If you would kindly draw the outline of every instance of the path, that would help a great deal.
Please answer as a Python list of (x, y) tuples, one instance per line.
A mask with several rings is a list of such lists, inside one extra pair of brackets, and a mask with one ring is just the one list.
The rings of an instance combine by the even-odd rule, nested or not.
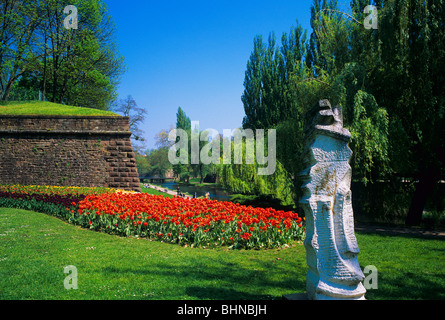
[[(161, 192), (166, 193), (170, 195), (176, 196), (177, 194), (177, 192), (170, 190), (166, 188), (163, 188), (156, 186), (148, 184), (144, 184), (144, 187), (153, 189)], [(191, 198), (190, 196), (186, 195), (183, 196), (186, 198)]]
[(445, 231), (441, 230), (432, 230), (413, 227), (398, 227), (373, 225), (358, 223), (356, 223), (355, 227), (355, 231), (366, 233), (377, 233), (386, 235), (407, 236), (412, 236), (424, 238), (431, 238), (445, 240)]

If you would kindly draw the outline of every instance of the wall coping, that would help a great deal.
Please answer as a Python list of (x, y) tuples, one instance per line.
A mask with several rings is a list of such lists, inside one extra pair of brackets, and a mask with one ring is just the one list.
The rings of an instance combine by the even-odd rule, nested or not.
[(124, 135), (127, 135), (129, 131), (129, 117), (117, 116), (87, 116), (47, 115), (0, 115), (0, 134), (15, 134), (19, 135), (28, 134), (61, 134), (89, 135), (94, 133), (109, 134), (115, 134), (120, 132)]
[(0, 130), (0, 134), (4, 135), (8, 134), (21, 135), (37, 134), (42, 135), (112, 135), (131, 136), (132, 132), (128, 131), (105, 131), (95, 130), (97, 131), (89, 130), (69, 130), (65, 131), (57, 130)]

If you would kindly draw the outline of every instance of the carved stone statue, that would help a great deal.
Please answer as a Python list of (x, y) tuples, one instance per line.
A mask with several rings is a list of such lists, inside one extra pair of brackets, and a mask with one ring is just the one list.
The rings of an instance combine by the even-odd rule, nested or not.
[(364, 276), (357, 259), (359, 250), (355, 235), (353, 213), (350, 187), (352, 171), (349, 162), (352, 152), (348, 146), (351, 136), (349, 131), (343, 127), (342, 109), (338, 107), (332, 109), (328, 100), (322, 100), (309, 115), (311, 117), (306, 130), (306, 149), (304, 158), (307, 168), (300, 174), (303, 181), (303, 196), (300, 201), (306, 216), (306, 233), (305, 245), (309, 270), (307, 276), (307, 294), (309, 299), (364, 299), (365, 289), (362, 283)]

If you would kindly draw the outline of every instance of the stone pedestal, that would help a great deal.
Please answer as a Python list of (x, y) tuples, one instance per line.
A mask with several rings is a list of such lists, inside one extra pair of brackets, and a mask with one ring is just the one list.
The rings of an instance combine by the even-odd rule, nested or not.
[(354, 231), (354, 224), (350, 185), (352, 172), (349, 162), (352, 152), (348, 146), (351, 136), (348, 130), (343, 127), (342, 113), (341, 108), (331, 108), (329, 101), (323, 99), (312, 114), (306, 133), (306, 147), (304, 159), (307, 168), (301, 173), (303, 193), (300, 203), (305, 212), (306, 220), (306, 233), (305, 245), (309, 270), (307, 276), (307, 294), (309, 299), (321, 300), (326, 299), (364, 299), (365, 289), (362, 283), (364, 276), (360, 268), (357, 258), (359, 250)]

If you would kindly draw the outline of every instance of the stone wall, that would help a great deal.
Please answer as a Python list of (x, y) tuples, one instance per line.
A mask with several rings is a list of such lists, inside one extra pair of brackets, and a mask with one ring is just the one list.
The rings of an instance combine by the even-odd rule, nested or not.
[(129, 190), (140, 191), (140, 186), (135, 157), (130, 139), (129, 122), (129, 117), (57, 116), (8, 116), (2, 115), (0, 119), (0, 184), (46, 185), (100, 187), (108, 187)]

